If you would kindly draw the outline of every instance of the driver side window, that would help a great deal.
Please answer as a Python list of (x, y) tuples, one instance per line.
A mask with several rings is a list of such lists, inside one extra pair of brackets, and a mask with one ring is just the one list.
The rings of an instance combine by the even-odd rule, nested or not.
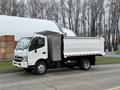
[(45, 41), (44, 38), (38, 37), (36, 38), (34, 38), (31, 43), (30, 50), (30, 51), (43, 47), (45, 45)]

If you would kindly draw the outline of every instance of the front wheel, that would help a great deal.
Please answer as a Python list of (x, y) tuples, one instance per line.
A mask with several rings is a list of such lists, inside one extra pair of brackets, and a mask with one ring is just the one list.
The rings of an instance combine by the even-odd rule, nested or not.
[(82, 70), (88, 70), (92, 67), (91, 66), (90, 60), (83, 60), (79, 62), (79, 68)]
[(45, 74), (47, 70), (47, 67), (46, 63), (41, 61), (42, 62), (38, 62), (35, 67), (35, 72), (40, 75), (41, 75)]

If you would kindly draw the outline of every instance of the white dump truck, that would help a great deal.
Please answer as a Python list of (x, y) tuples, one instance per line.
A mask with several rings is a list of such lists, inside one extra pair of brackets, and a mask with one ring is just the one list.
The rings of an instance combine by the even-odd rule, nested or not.
[(72, 68), (75, 66), (77, 66), (81, 69), (83, 70), (87, 70), (91, 68), (91, 65), (95, 65), (95, 60), (96, 62), (95, 56), (100, 56), (105, 54), (104, 51), (104, 39), (101, 37), (79, 37), (71, 36), (73, 37), (68, 36), (66, 37), (62, 34), (56, 32), (48, 31), (45, 31), (41, 32), (37, 32), (34, 36), (30, 37), (24, 37), (19, 41), (14, 53), (13, 65), (19, 67), (23, 68), (26, 72), (30, 72), (33, 70), (38, 74), (42, 75), (45, 74), (48, 69), (57, 68), (67, 67)]
[[(18, 34), (16, 35), (19, 39), (22, 35), (24, 37), (20, 39), (15, 49), (14, 54), (13, 61), (13, 65), (24, 69), (27, 72), (35, 71), (36, 73), (41, 75), (45, 74), (48, 69), (56, 68), (60, 68), (67, 67), (72, 68), (76, 66), (83, 70), (87, 70), (91, 68), (91, 65), (95, 65), (95, 56), (104, 55), (104, 39), (101, 37), (78, 37), (71, 31), (64, 28), (60, 28), (57, 24), (52, 21), (48, 20), (31, 19), (27, 18), (23, 18), (6, 16), (0, 15), (0, 19), (1, 29), (5, 31), (4, 32), (11, 34)], [(37, 32), (33, 36), (32, 32)], [(7, 28), (6, 26), (7, 24)]]

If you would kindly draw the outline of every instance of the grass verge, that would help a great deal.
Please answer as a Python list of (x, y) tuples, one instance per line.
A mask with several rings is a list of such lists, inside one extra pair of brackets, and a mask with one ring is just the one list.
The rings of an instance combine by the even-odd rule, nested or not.
[(96, 57), (96, 64), (109, 64), (120, 63), (120, 58), (118, 57), (106, 57), (98, 56), (100, 57)]
[(12, 64), (12, 61), (8, 61), (10, 62), (0, 62), (0, 73), (4, 73), (15, 72), (21, 71), (22, 69), (14, 67)]

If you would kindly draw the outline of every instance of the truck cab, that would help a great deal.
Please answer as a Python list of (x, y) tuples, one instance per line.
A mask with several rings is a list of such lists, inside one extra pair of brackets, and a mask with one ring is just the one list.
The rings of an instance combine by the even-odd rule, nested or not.
[[(42, 72), (47, 70), (43, 70), (44, 68), (48, 67), (52, 68), (50, 67), (56, 67), (57, 65), (56, 61), (60, 62), (62, 58), (62, 46), (63, 46), (61, 42), (63, 41), (62, 39), (62, 35), (58, 33), (50, 31), (45, 31), (47, 32), (40, 32), (39, 34), (39, 32), (32, 37), (25, 37), (19, 40), (19, 41), (14, 52), (14, 54), (13, 65), (17, 67), (23, 68), (25, 71), (29, 72), (33, 70), (35, 70), (37, 74), (44, 74), (45, 72), (44, 73)], [(42, 65), (38, 63), (41, 63), (42, 61)], [(39, 70), (43, 69), (42, 70), (42, 71)]]
[(48, 49), (47, 42), (47, 37), (42, 35), (35, 35), (32, 37), (25, 37), (21, 39), (20, 40), (18, 43), (14, 52), (14, 56), (13, 65), (19, 67), (24, 68), (28, 68), (32, 66), (34, 66), (37, 61), (37, 60), (42, 59), (47, 59), (48, 57), (48, 52), (47, 47)]

